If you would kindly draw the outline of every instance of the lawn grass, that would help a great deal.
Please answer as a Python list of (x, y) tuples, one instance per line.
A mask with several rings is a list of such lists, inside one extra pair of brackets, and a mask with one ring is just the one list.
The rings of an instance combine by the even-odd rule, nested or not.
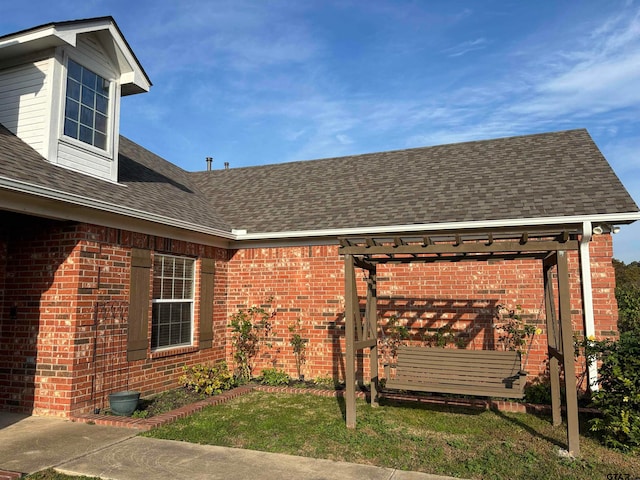
[(221, 405), (208, 408), (199, 413), (146, 433), (150, 437), (322, 458), (467, 478), (498, 479), (603, 479), (612, 474), (629, 474), (630, 479), (640, 475), (640, 456), (618, 453), (602, 447), (595, 439), (581, 436), (581, 459), (567, 459), (558, 455), (558, 450), (566, 445), (566, 427), (552, 427), (549, 419), (531, 415), (388, 401), (379, 408), (371, 408), (362, 401), (357, 404), (357, 429), (347, 430), (344, 420), (344, 400), (303, 394), (295, 395), (254, 392)]

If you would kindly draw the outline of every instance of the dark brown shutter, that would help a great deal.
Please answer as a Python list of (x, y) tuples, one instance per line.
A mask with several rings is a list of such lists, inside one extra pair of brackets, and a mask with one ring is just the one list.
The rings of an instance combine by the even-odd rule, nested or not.
[(212, 347), (213, 333), (213, 312), (214, 290), (214, 285), (215, 263), (214, 259), (206, 258), (201, 258), (200, 301), (199, 349), (206, 349)]
[(149, 342), (148, 331), (150, 292), (150, 284), (151, 252), (148, 250), (133, 248), (131, 254), (130, 296), (129, 305), (127, 354), (128, 361), (146, 359)]

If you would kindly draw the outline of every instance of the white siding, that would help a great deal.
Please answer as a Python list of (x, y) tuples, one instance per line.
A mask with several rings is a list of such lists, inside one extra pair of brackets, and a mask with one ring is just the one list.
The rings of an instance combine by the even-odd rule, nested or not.
[(94, 176), (105, 179), (112, 179), (112, 174), (113, 162), (109, 159), (80, 148), (74, 145), (60, 141), (57, 154), (57, 164), (62, 166)]
[[(104, 76), (105, 72), (109, 72), (109, 80), (113, 80), (116, 76), (116, 69), (114, 64), (111, 59), (107, 56), (102, 47), (98, 42), (96, 36), (92, 34), (79, 36), (75, 51), (82, 56), (79, 60), (80, 64), (84, 62), (84, 66), (103, 76)], [(88, 59), (97, 65), (88, 64), (85, 59)], [(95, 67), (99, 65), (99, 69)]]
[(49, 80), (48, 75), (51, 69), (52, 59), (46, 59), (36, 62), (16, 67), (0, 72), (0, 123), (40, 153), (44, 155), (45, 130), (48, 122), (50, 105)]

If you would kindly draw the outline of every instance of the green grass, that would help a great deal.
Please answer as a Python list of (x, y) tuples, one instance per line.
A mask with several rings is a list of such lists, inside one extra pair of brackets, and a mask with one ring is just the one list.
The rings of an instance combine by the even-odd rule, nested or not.
[(573, 460), (560, 457), (557, 452), (566, 442), (566, 428), (551, 426), (549, 419), (527, 414), (507, 413), (410, 403), (389, 403), (376, 409), (358, 400), (357, 409), (357, 428), (351, 431), (344, 426), (344, 400), (310, 395), (290, 395), (255, 392), (144, 434), (152, 437), (337, 460), (467, 478), (498, 479), (604, 479), (609, 474), (620, 473), (629, 474), (631, 478), (640, 475), (640, 456), (626, 455), (604, 448), (593, 438), (581, 436), (582, 458)]

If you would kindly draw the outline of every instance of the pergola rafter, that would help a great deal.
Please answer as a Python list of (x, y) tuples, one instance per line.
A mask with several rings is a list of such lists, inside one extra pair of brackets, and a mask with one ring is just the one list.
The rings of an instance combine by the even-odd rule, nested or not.
[[(552, 394), (553, 425), (561, 424), (560, 362), (563, 366), (566, 395), (568, 450), (575, 455), (579, 454), (578, 412), (569, 281), (568, 252), (579, 250), (580, 225), (442, 231), (386, 235), (340, 237), (340, 254), (344, 256), (345, 268), (346, 378), (346, 426), (353, 429), (356, 424), (355, 389), (356, 377), (356, 353), (369, 348), (371, 385), (371, 402), (374, 407), (378, 402), (377, 300), (377, 265), (384, 264), (428, 263), (446, 262), (533, 259), (540, 260), (544, 281), (544, 293)], [(355, 267), (368, 271), (365, 316), (361, 316), (356, 281)], [(554, 290), (554, 283), (557, 289), (558, 304), (556, 309)]]

